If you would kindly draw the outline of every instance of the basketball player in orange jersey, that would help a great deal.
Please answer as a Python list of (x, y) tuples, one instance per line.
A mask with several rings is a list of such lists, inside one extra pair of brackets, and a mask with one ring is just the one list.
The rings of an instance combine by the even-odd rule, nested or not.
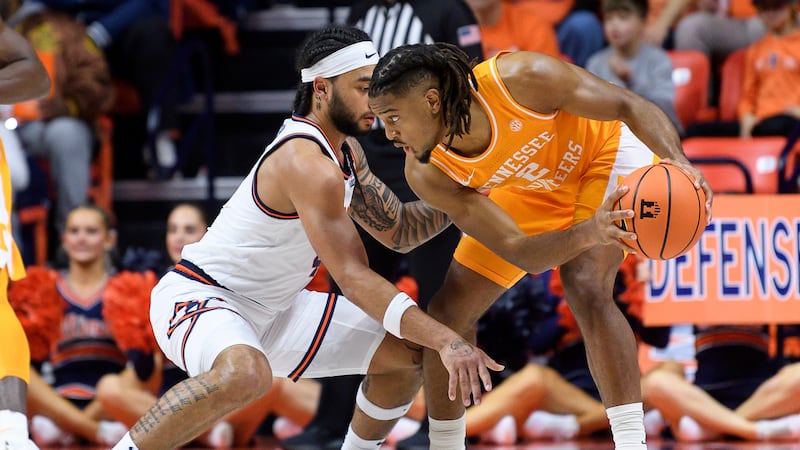
[[(29, 379), (30, 361), (29, 346), (23, 330), (8, 301), (7, 294), (8, 280), (22, 278), (25, 273), (21, 257), (12, 237), (10, 220), (12, 195), (7, 160), (0, 144), (0, 200), (2, 204), (0, 208), (0, 341), (4, 347), (0, 351), (0, 450), (37, 449), (28, 438), (28, 428), (26, 414), (27, 383)], [(50, 82), (47, 73), (27, 41), (0, 20), (0, 104), (9, 104), (44, 96), (49, 92)]]
[[(387, 53), (376, 66), (370, 87), (370, 106), (385, 123), (387, 137), (406, 152), (405, 176), (419, 197), (447, 214), (465, 234), (458, 247), (444, 284), (430, 304), (429, 313), (466, 337), (489, 305), (526, 273), (548, 270), (556, 254), (562, 258), (561, 271), (566, 297), (584, 335), (590, 367), (606, 407), (617, 449), (646, 449), (635, 338), (612, 298), (612, 286), (625, 249), (602, 237), (580, 232), (581, 226), (616, 189), (619, 178), (661, 157), (687, 170), (707, 196), (706, 208), (710, 214), (712, 193), (702, 175), (684, 157), (676, 131), (666, 115), (653, 104), (632, 93), (608, 83), (575, 66), (541, 54), (527, 52), (503, 53), (472, 68), (462, 51), (445, 43), (402, 46)], [(431, 449), (463, 449), (464, 405), (447, 398), (446, 373), (439, 362), (426, 352), (423, 365), (430, 420)], [(536, 234), (547, 238), (525, 241)], [(479, 194), (490, 189), (489, 197)]]

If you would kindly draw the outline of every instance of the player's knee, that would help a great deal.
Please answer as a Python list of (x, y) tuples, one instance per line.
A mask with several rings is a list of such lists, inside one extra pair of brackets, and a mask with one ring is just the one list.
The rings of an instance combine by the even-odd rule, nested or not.
[(359, 409), (365, 414), (375, 420), (386, 421), (394, 420), (404, 416), (411, 406), (414, 395), (419, 388), (419, 384), (415, 389), (388, 389), (388, 386), (379, 387), (369, 382), (366, 383), (369, 392), (365, 392), (365, 384), (363, 381), (357, 392), (356, 403)]
[(428, 314), (438, 321), (446, 325), (455, 331), (463, 334), (471, 329), (479, 317), (473, 317), (464, 310), (463, 305), (458, 302), (446, 301), (432, 301), (428, 306)]
[(246, 404), (264, 395), (270, 388), (272, 384), (272, 374), (271, 369), (265, 356), (261, 351), (246, 345), (237, 345), (222, 352), (215, 361), (211, 371), (213, 376), (217, 377), (227, 399), (237, 404)]

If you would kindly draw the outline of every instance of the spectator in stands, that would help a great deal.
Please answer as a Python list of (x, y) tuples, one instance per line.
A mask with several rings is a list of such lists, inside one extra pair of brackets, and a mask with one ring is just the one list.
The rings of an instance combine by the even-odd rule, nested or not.
[[(108, 374), (102, 377), (97, 385), (97, 398), (110, 416), (129, 427), (151, 407), (164, 392), (187, 377), (183, 371), (166, 359), (156, 347), (146, 349), (125, 351), (133, 365), (118, 374)], [(294, 384), (286, 379), (276, 379), (268, 393), (254, 403), (227, 416), (224, 420), (219, 422), (197, 440), (199, 444), (213, 448), (243, 447), (249, 444), (263, 419), (269, 414), (276, 414), (297, 425), (304, 426), (309, 422), (316, 408), (319, 394), (318, 382), (303, 379)], [(200, 240), (209, 225), (202, 209), (193, 204), (183, 203), (172, 208), (167, 220), (166, 249), (173, 266), (180, 260), (183, 246)], [(121, 321), (129, 319), (113, 313), (105, 318), (121, 348), (129, 331)], [(148, 317), (150, 312), (145, 310), (141, 322), (148, 325), (146, 332), (151, 333)], [(125, 305), (108, 305), (114, 308), (105, 310), (126, 312)], [(106, 301), (130, 303), (131, 299), (114, 297)]]
[(90, 168), (95, 144), (93, 126), (94, 120), (111, 106), (112, 96), (111, 78), (103, 54), (87, 36), (84, 27), (68, 15), (56, 11), (44, 10), (26, 17), (19, 27), (21, 32), (31, 43), (44, 63), (52, 80), (50, 95), (45, 98), (15, 105), (13, 112), (20, 124), (17, 129), (20, 140), (27, 153), (47, 160), (55, 192), (55, 224), (58, 232), (63, 231), (67, 214), (74, 208), (88, 202), (87, 194), (90, 183)]
[[(44, 7), (66, 12), (85, 24), (88, 37), (105, 52), (113, 77), (130, 82), (137, 90), (147, 114), (148, 126), (156, 134), (154, 154), (161, 169), (171, 167), (176, 163), (176, 152), (173, 136), (178, 127), (175, 109), (177, 89), (162, 90), (168, 74), (173, 65), (174, 49), (174, 39), (168, 26), (170, 0), (108, 0), (99, 2), (80, 0), (27, 0), (12, 20)], [(150, 155), (148, 150), (144, 155)]]
[(765, 135), (779, 135), (788, 136), (800, 122), (800, 42), (800, 34), (797, 4), (796, 0), (755, 0), (754, 4), (758, 10), (758, 14), (768, 31), (767, 35), (749, 47), (747, 52), (742, 94), (738, 107), (738, 114), (740, 122), (740, 136), (745, 137)]
[(717, 439), (723, 436), (733, 436), (747, 440), (797, 440), (800, 436), (800, 407), (795, 400), (800, 384), (800, 365), (792, 364), (781, 369), (769, 359), (769, 335), (765, 326), (695, 326), (697, 368), (694, 383), (687, 381), (681, 374), (666, 370), (653, 370), (643, 380), (643, 395), (646, 402), (658, 410), (663, 418), (671, 427), (673, 434), (679, 441), (700, 442)]
[(674, 32), (674, 48), (678, 50), (690, 49), (701, 51), (709, 58), (711, 65), (711, 84), (709, 92), (709, 104), (713, 105), (717, 103), (719, 83), (717, 75), (724, 60), (736, 50), (748, 46), (762, 37), (766, 28), (758, 18), (750, 0), (695, 0), (670, 0), (666, 8), (675, 20), (681, 13), (689, 11), (694, 5), (697, 9), (681, 17), (676, 24)]
[[(102, 318), (102, 312), (107, 285), (114, 274), (109, 255), (115, 244), (116, 235), (107, 212), (93, 206), (79, 206), (68, 214), (61, 242), (68, 259), (67, 270), (52, 273), (46, 284), (50, 284), (47, 298), (37, 299), (42, 305), (36, 313), (42, 315), (47, 308), (55, 308), (64, 315), (60, 323), (60, 336), (54, 349), (44, 348), (45, 361), (52, 367), (53, 385), (47, 383), (39, 371), (32, 369), (28, 396), (29, 414), (32, 418), (31, 433), (38, 446), (69, 445), (79, 439), (98, 445), (113, 445), (127, 430), (123, 424), (110, 421), (95, 397), (95, 385), (104, 374), (121, 372), (127, 361), (115, 342)], [(18, 282), (16, 290), (28, 283), (27, 289), (43, 289), (41, 278), (30, 277)], [(32, 355), (40, 353), (32, 348)]]
[(578, 66), (585, 67), (589, 57), (603, 47), (604, 43), (602, 26), (596, 12), (596, 2), (592, 1), (560, 0), (514, 0), (520, 2), (532, 4), (537, 13), (555, 27), (560, 51)]
[(671, 77), (673, 68), (670, 58), (663, 49), (644, 42), (645, 19), (648, 13), (648, 0), (603, 0), (603, 22), (605, 34), (609, 46), (591, 56), (586, 67), (589, 71), (602, 78), (632, 91), (653, 102), (665, 112), (681, 134), (682, 128), (675, 109), (675, 87)]
[(484, 57), (489, 58), (504, 50), (514, 50), (535, 51), (548, 54), (555, 57), (560, 57), (557, 38), (553, 26), (537, 14), (534, 5), (525, 2), (511, 3), (504, 0), (466, 0), (479, 22)]

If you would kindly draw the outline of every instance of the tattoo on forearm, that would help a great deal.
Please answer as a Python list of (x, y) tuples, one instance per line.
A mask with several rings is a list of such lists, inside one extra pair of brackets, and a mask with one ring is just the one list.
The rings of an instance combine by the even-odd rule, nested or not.
[(412, 202), (403, 204), (387, 186), (373, 175), (369, 175), (365, 181), (357, 185), (350, 206), (353, 213), (367, 226), (379, 231), (387, 231), (396, 226), (396, 230), (392, 236), (393, 248), (398, 250), (410, 247), (414, 247), (436, 235), (450, 224), (449, 218), (443, 213), (433, 209), (421, 201)]

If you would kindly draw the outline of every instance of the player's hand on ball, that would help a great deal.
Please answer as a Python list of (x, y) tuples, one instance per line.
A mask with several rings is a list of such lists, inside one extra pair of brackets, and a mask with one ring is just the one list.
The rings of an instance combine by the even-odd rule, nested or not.
[(496, 371), (502, 371), (504, 366), (496, 362), (481, 350), (465, 341), (460, 339), (451, 342), (439, 350), (440, 357), (449, 374), (448, 396), (451, 401), (456, 401), (457, 391), (460, 387), (463, 404), (469, 407), (471, 394), (475, 404), (480, 404), (482, 392), (481, 383), (486, 391), (492, 390), (491, 378), (487, 368)]
[(636, 234), (630, 231), (626, 231), (619, 226), (624, 220), (633, 217), (634, 211), (630, 209), (615, 210), (615, 206), (624, 195), (628, 192), (629, 188), (627, 185), (620, 184), (609, 196), (596, 211), (593, 219), (597, 228), (596, 233), (601, 243), (606, 245), (610, 244), (615, 245), (630, 253), (637, 253), (637, 250), (624, 242), (623, 239), (627, 239), (632, 241), (636, 239)]
[(712, 204), (713, 192), (702, 172), (687, 162), (681, 162), (670, 159), (664, 159), (659, 161), (659, 163), (674, 165), (682, 169), (687, 173), (688, 173), (693, 180), (696, 189), (702, 189), (705, 194), (705, 200), (706, 217), (707, 221), (706, 224), (711, 222), (712, 216)]

